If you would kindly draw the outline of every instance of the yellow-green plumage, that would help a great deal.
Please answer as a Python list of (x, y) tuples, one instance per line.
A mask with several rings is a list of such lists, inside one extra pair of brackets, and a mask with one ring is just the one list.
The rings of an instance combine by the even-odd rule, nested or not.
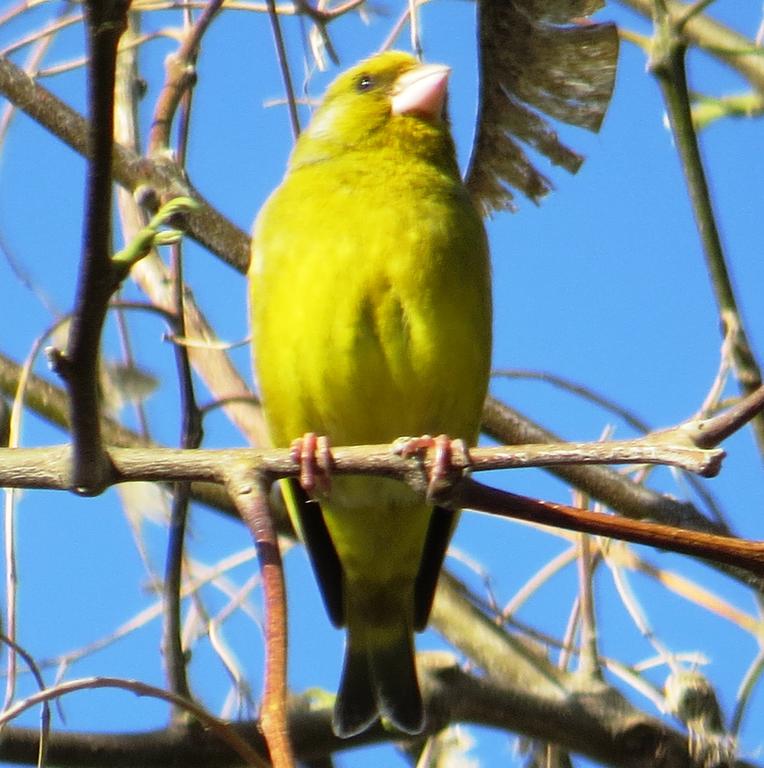
[[(308, 431), (327, 435), (333, 445), (382, 443), (403, 435), (444, 434), (475, 443), (487, 384), (491, 335), (490, 274), (483, 224), (461, 181), (447, 122), (426, 105), (395, 115), (391, 105), (401, 83), (418, 77), (418, 62), (410, 55), (391, 51), (363, 62), (336, 79), (296, 146), (284, 180), (261, 210), (255, 225), (250, 276), (253, 344), (257, 377), (273, 443), (284, 447)], [(413, 631), (425, 625), (437, 574), (452, 527), (452, 514), (432, 508), (403, 484), (382, 478), (334, 477), (328, 497), (320, 499), (320, 510), (299, 503), (299, 490), (293, 488), (292, 504), (333, 620), (348, 627), (346, 658), (335, 713), (335, 730), (341, 735), (357, 734), (381, 714), (402, 730), (418, 733), (424, 724), (413, 659)]]

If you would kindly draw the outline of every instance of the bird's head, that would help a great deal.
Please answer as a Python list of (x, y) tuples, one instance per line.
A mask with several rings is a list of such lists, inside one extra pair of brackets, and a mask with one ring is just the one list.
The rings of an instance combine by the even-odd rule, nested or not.
[(445, 65), (422, 64), (409, 53), (389, 51), (364, 60), (338, 77), (330, 86), (295, 148), (291, 163), (292, 168), (334, 157), (340, 153), (356, 150), (371, 150), (393, 144), (410, 144), (412, 148), (445, 138), (450, 143), (446, 112), (447, 83), (450, 69)]

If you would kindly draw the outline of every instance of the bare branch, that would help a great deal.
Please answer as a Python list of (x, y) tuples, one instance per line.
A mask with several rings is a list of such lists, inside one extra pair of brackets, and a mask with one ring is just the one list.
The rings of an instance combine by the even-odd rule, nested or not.
[[(664, 5), (655, 1), (654, 32), (647, 66), (657, 79), (664, 99), (677, 150), (685, 177), (709, 277), (717, 303), (722, 334), (730, 339), (731, 355), (738, 384), (743, 394), (750, 395), (762, 386), (762, 374), (751, 347), (733, 287), (728, 264), (721, 241), (703, 162), (693, 122), (685, 66), (686, 43), (682, 31), (694, 16), (672, 17)], [(758, 414), (751, 421), (761, 455), (764, 460), (764, 414)]]
[[(190, 185), (176, 165), (168, 160), (149, 161), (119, 144), (114, 144), (113, 171), (115, 181), (133, 192), (147, 188), (155, 193), (146, 197), (146, 202), (152, 202), (154, 211), (162, 201), (186, 195), (195, 198), (200, 208), (187, 216), (185, 228), (191, 236), (223, 260), (241, 272), (245, 272), (249, 259), (249, 239), (247, 235), (219, 213)], [(32, 79), (21, 69), (8, 60), (0, 58), (0, 92), (19, 108), (80, 154), (86, 157), (88, 128), (85, 118)]]
[(109, 301), (119, 282), (111, 258), (112, 155), (114, 116), (114, 92), (117, 46), (126, 24), (127, 2), (99, 2), (93, 0), (85, 4), (89, 63), (88, 72), (88, 104), (89, 108), (85, 228), (82, 259), (68, 348), (65, 354), (54, 357), (56, 370), (64, 379), (69, 393), (73, 443), (73, 486), (84, 493), (98, 493), (109, 483), (110, 469), (101, 438), (97, 366), (99, 357), (101, 332)]
[(288, 728), (287, 695), (287, 619), (284, 574), (277, 534), (269, 504), (270, 481), (266, 474), (252, 469), (250, 465), (240, 462), (233, 466), (227, 486), (230, 494), (253, 537), (261, 571), (266, 612), (266, 661), (264, 690), (261, 718), (262, 727), (275, 768), (292, 768), (294, 761)]

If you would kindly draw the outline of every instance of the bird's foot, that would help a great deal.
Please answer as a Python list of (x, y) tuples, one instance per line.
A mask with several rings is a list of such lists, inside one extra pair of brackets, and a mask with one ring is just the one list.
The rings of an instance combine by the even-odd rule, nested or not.
[(433, 500), (446, 489), (452, 486), (455, 474), (461, 477), (463, 471), (471, 466), (471, 459), (466, 442), (462, 439), (451, 439), (448, 435), (442, 434), (435, 437), (428, 435), (417, 437), (406, 437), (398, 438), (393, 444), (393, 451), (402, 457), (407, 458), (418, 455), (424, 459), (428, 450), (434, 449), (434, 455), (428, 480), (427, 493), (428, 499)]
[(299, 481), (304, 490), (309, 494), (328, 495), (331, 489), (331, 476), (333, 464), (333, 459), (329, 438), (323, 435), (319, 436), (314, 433), (307, 433), (291, 442), (290, 456), (300, 467)]

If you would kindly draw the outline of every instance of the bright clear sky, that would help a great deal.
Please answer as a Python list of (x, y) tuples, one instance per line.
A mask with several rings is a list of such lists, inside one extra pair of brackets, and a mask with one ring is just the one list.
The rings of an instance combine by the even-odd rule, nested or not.
[[(655, 82), (645, 72), (645, 55), (631, 44), (623, 44), (616, 94), (599, 136), (563, 128), (560, 133), (588, 157), (576, 178), (551, 171), (558, 190), (539, 207), (520, 199), (520, 213), (497, 215), (489, 224), (495, 276), (495, 366), (550, 371), (604, 393), (655, 426), (668, 426), (694, 413), (715, 377), (719, 356), (718, 321), (680, 171)], [(103, 637), (154, 602), (116, 490), (97, 499), (82, 500), (59, 493), (26, 492), (18, 503), (18, 539), (20, 580), (19, 641), (41, 661)], [(282, 95), (265, 15), (230, 12), (215, 21), (200, 58), (189, 163), (190, 176), (203, 195), (246, 230), (258, 208), (281, 177), (291, 142), (285, 108), (263, 104)], [(0, 156), (0, 238), (39, 292), (45, 292), (60, 313), (71, 308), (80, 240), (83, 162), (23, 116), (16, 117)], [(762, 229), (763, 129), (760, 120), (725, 120), (704, 132), (702, 142), (721, 228), (752, 343), (761, 358), (764, 347)], [(657, 636), (675, 653), (698, 651), (710, 662), (704, 669), (719, 691), (728, 716), (743, 675), (758, 651), (750, 635), (631, 573), (631, 584)], [(496, 602), (503, 605), (548, 559), (567, 548), (566, 538), (467, 512), (453, 546), (490, 572)], [(463, 165), (468, 158), (474, 119), (475, 85), (474, 4), (455, 0), (437, 0), (421, 9), (425, 57), (452, 65), (451, 115)], [(292, 647), (290, 682), (296, 688), (335, 688), (341, 659), (341, 635), (330, 629), (302, 552), (287, 555)], [(609, 427), (621, 438), (633, 434), (610, 415), (541, 383), (495, 380), (492, 392), (567, 439), (596, 439)], [(764, 481), (751, 434), (733, 436), (721, 477), (708, 483), (738, 534), (764, 540)], [(237, 341), (247, 337), (244, 279), (189, 242), (187, 272), (197, 299), (224, 340)], [(164, 721), (164, 706), (121, 693), (89, 692), (63, 701), (68, 729), (160, 728)], [(163, 383), (146, 404), (155, 438), (173, 445), (178, 437), (178, 410), (173, 359), (157, 320), (134, 317), (134, 345), (145, 349), (144, 363)], [(4, 352), (22, 360), (52, 315), (14, 274), (0, 254), (0, 338)], [(147, 628), (67, 669), (64, 677), (116, 674), (163, 685), (158, 652), (160, 625), (155, 619)], [(602, 568), (597, 580), (602, 653), (635, 664), (655, 655), (620, 603), (611, 574)], [(204, 509), (192, 515), (189, 553), (206, 566), (250, 546), (245, 529)], [(575, 569), (568, 567), (523, 607), (516, 618), (558, 636), (563, 632), (576, 590)], [(344, 67), (375, 50), (386, 36), (401, 2), (388, 0), (389, 17), (373, 17), (368, 28), (351, 16), (332, 29)], [(737, 584), (688, 559), (637, 548), (647, 561), (697, 579), (747, 613), (758, 614), (752, 595)], [(193, 651), (191, 686), (214, 713), (224, 709), (230, 680), (207, 642)], [(240, 614), (224, 625), (223, 635), (259, 695), (262, 642), (257, 625)], [(728, 70), (693, 54), (690, 69), (691, 84), (711, 96), (741, 91), (746, 84)], [(569, 502), (569, 491), (539, 472), (511, 472), (490, 479), (514, 491)], [(761, 21), (761, 4), (752, 0), (717, 0), (710, 11), (735, 29), (753, 38)], [(521, 765), (512, 737), (469, 730), (480, 742), (473, 754), (489, 765)], [(743, 757), (761, 758), (764, 692), (755, 691), (740, 738)], [(161, 84), (162, 60), (174, 44), (157, 40), (146, 46), (143, 72), (147, 79), (146, 119)], [(166, 529), (149, 519), (141, 524), (151, 565), (161, 573)], [(206, 425), (207, 447), (242, 445), (241, 437), (217, 414)], [(337, 765), (402, 766), (386, 747), (342, 757)], [(83, 106), (80, 71), (44, 83), (81, 110)], [(24, 421), (24, 445), (62, 442), (62, 435), (29, 415)], [(64, 61), (81, 50), (81, 29), (63, 32), (45, 61)], [(0, 47), (52, 12), (47, 6), (0, 31)], [(303, 48), (299, 22), (285, 21), (291, 63), (300, 74)], [(646, 34), (647, 24), (613, 2), (602, 15)], [(685, 482), (659, 469), (652, 484), (682, 498), (688, 493)], [(227, 575), (231, 584), (243, 585), (257, 566), (250, 560)], [(205, 594), (209, 611), (221, 610), (227, 600), (211, 588)], [(144, 22), (151, 29), (169, 26), (177, 17), (155, 15)], [(335, 70), (312, 80), (309, 95), (318, 96)], [(108, 359), (119, 356), (114, 327), (107, 330)], [(420, 649), (443, 646), (430, 632), (420, 639)], [(232, 354), (249, 377), (245, 346)], [(482, 590), (480, 580), (458, 563), (457, 572)], [(637, 704), (654, 713), (649, 702), (621, 685)], [(659, 686), (666, 677), (665, 665), (648, 675)], [(48, 667), (45, 680), (53, 682), (56, 668)], [(33, 726), (35, 714), (20, 721)]]

